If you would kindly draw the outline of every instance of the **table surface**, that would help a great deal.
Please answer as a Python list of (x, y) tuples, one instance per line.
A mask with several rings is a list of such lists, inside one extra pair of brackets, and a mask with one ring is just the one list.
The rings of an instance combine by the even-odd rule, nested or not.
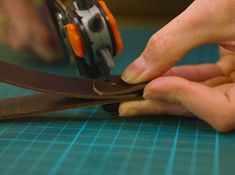
[[(191, 119), (182, 117), (164, 116), (166, 115), (147, 117), (149, 116), (129, 119), (124, 119), (114, 115), (104, 112), (100, 107), (91, 107), (46, 114), (19, 120), (0, 122), (0, 170), (1, 174), (52, 174), (105, 174), (109, 175), (136, 174), (164, 174), (168, 175), (173, 174), (203, 174), (207, 175), (212, 174), (216, 175), (223, 174), (233, 174), (235, 168), (233, 161), (235, 154), (235, 133), (220, 134), (205, 123), (197, 119)], [(117, 59), (117, 67), (114, 72), (119, 73), (141, 52), (154, 30), (145, 28), (127, 29), (121, 30), (125, 45), (125, 49), (122, 55)], [(74, 76), (74, 72), (70, 68), (66, 62), (53, 65), (48, 65), (42, 62), (32, 54), (26, 53), (14, 53), (5, 47), (1, 47), (0, 51), (1, 59), (17, 64), (22, 65), (49, 72), (65, 75)], [(218, 57), (218, 50), (216, 46), (205, 46), (196, 49), (189, 53), (179, 64), (195, 64), (205, 62), (215, 62)], [(27, 90), (3, 84), (0, 84), (0, 98), (4, 98), (35, 93)]]

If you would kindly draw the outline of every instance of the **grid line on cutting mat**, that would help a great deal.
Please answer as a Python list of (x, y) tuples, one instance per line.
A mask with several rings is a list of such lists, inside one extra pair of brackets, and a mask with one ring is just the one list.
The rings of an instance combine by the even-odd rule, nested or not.
[[(52, 138), (48, 140), (42, 137), (34, 137), (36, 140), (26, 139), (5, 139), (0, 136), (0, 142), (4, 141), (14, 144), (14, 147), (9, 147), (13, 152), (17, 147), (18, 143), (23, 144), (28, 150), (22, 148), (23, 153), (17, 164), (12, 164), (15, 160), (11, 155), (1, 154), (2, 161), (7, 159), (11, 164), (10, 168), (4, 170), (9, 173), (20, 172), (28, 174), (39, 174), (43, 173), (50, 174), (61, 174), (65, 173), (76, 174), (89, 174), (92, 170), (99, 174), (108, 174), (114, 170), (113, 174), (126, 174), (130, 173), (145, 174), (150, 174), (159, 173), (166, 174), (167, 167), (172, 153), (175, 157), (173, 163), (177, 161), (189, 165), (183, 169), (175, 164), (172, 168), (172, 172), (181, 173), (190, 171), (187, 167), (195, 166), (197, 170), (199, 159), (201, 153), (206, 166), (211, 166), (211, 171), (217, 163), (215, 154), (216, 150), (215, 144), (216, 140), (214, 134), (210, 135), (207, 131), (211, 132), (209, 127), (201, 126), (203, 130), (200, 130), (200, 121), (196, 121), (197, 125), (194, 139), (191, 135), (186, 135), (184, 129), (181, 132), (181, 128), (189, 128), (186, 124), (189, 121), (182, 119), (181, 126), (178, 119), (170, 119), (168, 122), (165, 118), (153, 119), (143, 118), (135, 120), (123, 119), (113, 119), (112, 116), (96, 120), (103, 113), (97, 110), (97, 115), (94, 110), (90, 113), (93, 113), (92, 119), (88, 119), (82, 122), (84, 127), (77, 130), (78, 138), (72, 130), (74, 142), (66, 141), (56, 141), (59, 137), (63, 136), (63, 131), (68, 129), (70, 121), (68, 121), (63, 124), (58, 124), (58, 131), (56, 130), (54, 134), (48, 133), (44, 133), (46, 138), (52, 136)], [(49, 125), (53, 124), (53, 130), (56, 129), (56, 120), (52, 120), (47, 123), (42, 123), (36, 127), (41, 125), (46, 130), (51, 131)], [(186, 157), (182, 156), (187, 154), (191, 155), (195, 154), (195, 161), (185, 161)], [(45, 170), (40, 169), (41, 165), (46, 165), (45, 162), (52, 163)], [(32, 166), (26, 170), (20, 168), (20, 165), (25, 168), (29, 161)], [(9, 125), (6, 125), (2, 132), (1, 136), (4, 136)], [(203, 170), (198, 173), (211, 174), (210, 170)], [(198, 144), (197, 148), (185, 148), (189, 145), (194, 145)], [(27, 134), (32, 130), (23, 130), (22, 134)], [(25, 166), (22, 166), (24, 161), (27, 162)], [(54, 159), (48, 155), (58, 157)], [(84, 142), (79, 144), (79, 139)], [(25, 126), (28, 126), (28, 122), (25, 122)], [(108, 128), (109, 134), (104, 128)], [(198, 143), (194, 140), (198, 137)], [(125, 132), (129, 137), (125, 137)], [(71, 167), (73, 167), (73, 171), (71, 173)], [(92, 127), (97, 129), (88, 129)], [(63, 155), (66, 150), (66, 156)], [(193, 120), (188, 123), (195, 122)], [(171, 125), (175, 123), (175, 127)], [(113, 131), (109, 128), (113, 127)], [(201, 135), (199, 130), (203, 132)], [(32, 157), (28, 154), (32, 153)], [(33, 155), (38, 156), (33, 158)], [(32, 129), (34, 127), (29, 125)], [(180, 141), (184, 138), (184, 141)], [(66, 135), (69, 136), (68, 132)]]
[(95, 108), (90, 115), (88, 119), (81, 128), (80, 130), (74, 138), (72, 142), (70, 142), (69, 146), (66, 148), (62, 155), (56, 163), (56, 164), (52, 169), (50, 173), (51, 174), (56, 174), (61, 165), (65, 159), (70, 150), (75, 142), (76, 142), (80, 135), (83, 129), (85, 129), (86, 126), (89, 121), (89, 119), (93, 116), (96, 111), (96, 108)]

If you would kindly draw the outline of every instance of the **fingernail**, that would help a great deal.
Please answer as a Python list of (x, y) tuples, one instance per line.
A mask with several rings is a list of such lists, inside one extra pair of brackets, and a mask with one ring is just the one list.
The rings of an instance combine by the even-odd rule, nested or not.
[(143, 95), (143, 98), (147, 99), (151, 99), (155, 98), (156, 94), (157, 94), (155, 86), (153, 88), (152, 84), (148, 84), (145, 88)]
[(143, 95), (143, 98), (146, 99), (156, 99), (156, 94), (154, 92), (150, 91), (145, 91)]
[(143, 96), (145, 99), (156, 100), (165, 101), (167, 99), (167, 95), (163, 93), (159, 93), (155, 91), (147, 90), (149, 91), (145, 91), (143, 95)]
[(128, 110), (124, 107), (120, 106), (119, 109), (119, 117), (126, 117), (128, 113)]
[(119, 112), (119, 117), (126, 117), (127, 115), (127, 111), (128, 110)]
[(169, 93), (164, 93), (158, 92), (154, 91), (156, 92), (148, 92), (144, 93), (143, 97), (146, 99), (153, 100), (161, 101), (170, 103), (177, 104), (177, 105), (181, 104), (181, 101), (175, 96)]
[(141, 78), (146, 68), (146, 63), (145, 59), (141, 56), (134, 61), (134, 62), (129, 65), (122, 75), (122, 78), (125, 82), (130, 83), (138, 83), (143, 78)]

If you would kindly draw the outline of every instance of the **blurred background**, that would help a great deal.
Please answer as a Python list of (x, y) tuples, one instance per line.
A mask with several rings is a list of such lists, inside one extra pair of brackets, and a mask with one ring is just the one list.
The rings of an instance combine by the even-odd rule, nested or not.
[(163, 25), (173, 18), (179, 14), (190, 5), (193, 1), (194, 0), (180, 0), (176, 1), (172, 0), (166, 0), (162, 1), (156, 0), (146, 0), (142, 1), (130, 0), (105, 0), (111, 10), (117, 19), (118, 19), (118, 23), (125, 25), (148, 25), (152, 26), (161, 24)]
[[(141, 1), (131, 0), (104, 0), (107, 4), (111, 11), (114, 15), (116, 19), (124, 40), (124, 45), (129, 45), (130, 41), (135, 41), (140, 38), (140, 42), (132, 42), (134, 52), (133, 54), (135, 58), (135, 54), (139, 54), (146, 45), (147, 41), (152, 35), (154, 33), (187, 8), (194, 0), (166, 0), (162, 1), (158, 0), (145, 0)], [(0, 57), (8, 58), (15, 56), (9, 54), (13, 51), (6, 50), (6, 46), (2, 47), (2, 44), (0, 40)], [(4, 0), (0, 0), (0, 13), (1, 11), (1, 3)], [(3, 24), (0, 29), (0, 34), (1, 36), (1, 29), (4, 29)], [(41, 0), (29, 0), (37, 2)], [(7, 22), (11, 21), (7, 17)], [(73, 1), (71, 0), (62, 0), (65, 1)], [(24, 54), (22, 57), (27, 58)], [(51, 2), (53, 0), (46, 0)], [(4, 32), (5, 32), (5, 30), (2, 30)], [(1, 18), (0, 20), (1, 25)], [(136, 49), (139, 48), (139, 50)], [(0, 16), (1, 17), (1, 12)]]

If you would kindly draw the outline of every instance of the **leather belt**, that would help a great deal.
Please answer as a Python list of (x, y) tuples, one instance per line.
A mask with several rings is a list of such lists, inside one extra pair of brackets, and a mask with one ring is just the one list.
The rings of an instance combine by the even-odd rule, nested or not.
[(39, 94), (4, 99), (0, 99), (0, 120), (3, 119), (17, 118), (23, 116), (52, 112), (68, 109), (83, 107), (87, 106), (102, 105), (121, 103), (122, 102), (142, 99), (141, 91), (145, 88), (145, 84), (129, 85), (125, 83), (117, 76), (113, 76), (109, 82), (105, 82), (101, 79), (95, 80), (74, 78), (61, 76), (29, 69), (0, 61), (0, 80), (1, 82), (36, 91), (43, 93)]

